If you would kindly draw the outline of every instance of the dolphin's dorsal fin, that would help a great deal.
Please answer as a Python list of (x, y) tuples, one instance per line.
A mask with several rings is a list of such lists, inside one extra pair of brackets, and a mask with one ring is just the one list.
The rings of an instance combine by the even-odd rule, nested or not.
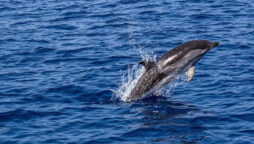
[(193, 79), (195, 72), (195, 65), (193, 65), (188, 71), (187, 73), (188, 77), (187, 81), (189, 82)]
[(156, 65), (157, 64), (153, 61), (143, 61), (145, 60), (141, 61), (138, 63), (142, 65), (147, 69), (145, 70), (148, 70), (152, 67)]

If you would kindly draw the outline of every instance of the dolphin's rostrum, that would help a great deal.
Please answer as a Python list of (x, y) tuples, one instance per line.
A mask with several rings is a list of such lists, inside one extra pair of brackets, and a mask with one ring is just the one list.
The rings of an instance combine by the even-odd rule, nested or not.
[(161, 88), (174, 80), (181, 74), (187, 71), (188, 77), (187, 81), (191, 81), (193, 79), (195, 71), (195, 64), (201, 59), (203, 55), (211, 49), (219, 44), (219, 42), (211, 42), (207, 40), (194, 40), (185, 43), (169, 51), (161, 57), (156, 61), (142, 61), (138, 64), (142, 64), (146, 69), (145, 73), (141, 76), (126, 101), (134, 101), (140, 99), (153, 92)]

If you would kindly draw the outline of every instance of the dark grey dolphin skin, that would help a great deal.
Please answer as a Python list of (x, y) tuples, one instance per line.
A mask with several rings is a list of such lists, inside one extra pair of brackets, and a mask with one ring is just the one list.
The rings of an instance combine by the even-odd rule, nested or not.
[(156, 61), (142, 61), (139, 63), (145, 66), (146, 70), (144, 74), (140, 78), (131, 92), (126, 101), (135, 101), (142, 98), (151, 93), (161, 88), (174, 80), (180, 75), (188, 70), (188, 81), (192, 80), (195, 72), (195, 64), (201, 59), (204, 54), (214, 47), (219, 45), (219, 42), (211, 42), (207, 40), (194, 40), (185, 43), (169, 51), (161, 57)]

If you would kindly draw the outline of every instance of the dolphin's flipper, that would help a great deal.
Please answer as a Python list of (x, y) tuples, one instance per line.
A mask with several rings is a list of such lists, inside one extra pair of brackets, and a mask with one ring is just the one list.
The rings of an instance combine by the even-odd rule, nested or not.
[(187, 73), (188, 77), (187, 81), (189, 82), (193, 79), (195, 72), (195, 65), (193, 65), (188, 71)]
[(142, 61), (138, 63), (142, 65), (147, 69), (145, 70), (149, 70), (151, 67), (156, 66), (156, 63), (153, 61), (146, 61), (142, 60), (144, 61)]

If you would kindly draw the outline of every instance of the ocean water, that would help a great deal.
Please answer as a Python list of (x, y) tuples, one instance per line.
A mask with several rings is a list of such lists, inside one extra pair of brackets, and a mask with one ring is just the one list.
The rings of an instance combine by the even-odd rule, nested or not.
[[(245, 0), (230, 1), (226, 0), (216, 1), (181, 0), (177, 1), (111, 0), (84, 1), (54, 0), (43, 1), (35, 0), (2, 0), (0, 6), (0, 143), (65, 143), (106, 144), (110, 143), (117, 144), (121, 143), (126, 144), (162, 144), (167, 143), (178, 144), (210, 144), (218, 143), (237, 144), (251, 144), (254, 140), (254, 14), (254, 2)], [(154, 96), (135, 102), (128, 103), (114, 95), (126, 81), (122, 81), (122, 77), (128, 78), (128, 72), (135, 66), (134, 73), (142, 69), (137, 63), (142, 59), (142, 54), (147, 53), (151, 56), (159, 57), (171, 49), (183, 43), (195, 39), (206, 39), (212, 41), (218, 41), (222, 44), (206, 54), (197, 64), (194, 80), (189, 83), (182, 79), (172, 86), (167, 88), (170, 92), (162, 93), (159, 97)]]

